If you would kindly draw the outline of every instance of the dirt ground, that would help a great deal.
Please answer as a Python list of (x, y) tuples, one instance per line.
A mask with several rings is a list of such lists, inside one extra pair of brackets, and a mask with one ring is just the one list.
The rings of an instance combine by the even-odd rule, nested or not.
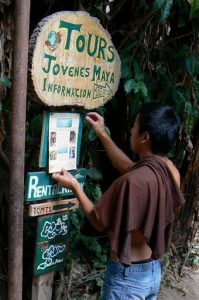
[(197, 270), (192, 270), (188, 269), (190, 270), (186, 270), (186, 272), (180, 279), (177, 284), (175, 283), (173, 288), (165, 286), (160, 289), (158, 300), (198, 300), (199, 298), (199, 269)]

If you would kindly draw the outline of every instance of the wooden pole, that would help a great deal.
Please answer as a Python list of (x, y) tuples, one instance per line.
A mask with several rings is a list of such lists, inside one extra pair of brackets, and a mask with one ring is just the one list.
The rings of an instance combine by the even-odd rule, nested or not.
[(52, 288), (54, 275), (54, 271), (47, 273), (33, 278), (32, 289), (32, 300), (51, 300), (52, 298)]
[(29, 30), (30, 0), (16, 0), (15, 3), (14, 42), (13, 63), (12, 86), (12, 99), (11, 132), (11, 146), (10, 169), (10, 189), (9, 206), (8, 229), (8, 300), (22, 300), (22, 293), (23, 247), (23, 217), (24, 195), (24, 165), (25, 143), (26, 110), (27, 80), (28, 56)]

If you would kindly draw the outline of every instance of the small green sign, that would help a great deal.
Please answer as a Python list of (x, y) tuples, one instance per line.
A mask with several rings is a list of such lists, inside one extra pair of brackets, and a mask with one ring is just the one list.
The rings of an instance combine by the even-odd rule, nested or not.
[(69, 225), (68, 220), (68, 215), (65, 211), (64, 213), (56, 214), (50, 216), (42, 217), (38, 218), (37, 235), (37, 241), (36, 248), (34, 274), (36, 276), (48, 272), (56, 270), (61, 270), (64, 268), (66, 259), (67, 239), (68, 229)]
[[(60, 186), (53, 180), (51, 175), (46, 172), (42, 171), (43, 172), (31, 172), (27, 173), (26, 179), (25, 196), (25, 202), (38, 201), (45, 199), (57, 198), (74, 195), (73, 191), (69, 189), (65, 188), (63, 188)], [(82, 188), (84, 184), (86, 176), (86, 169), (79, 169), (75, 170), (69, 171), (77, 180), (80, 184)]]

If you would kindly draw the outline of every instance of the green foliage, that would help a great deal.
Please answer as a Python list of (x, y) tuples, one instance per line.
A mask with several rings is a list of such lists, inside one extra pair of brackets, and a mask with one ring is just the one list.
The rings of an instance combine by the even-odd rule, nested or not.
[[(160, 0), (153, 1), (153, 11), (160, 11), (160, 16), (152, 15), (150, 23), (146, 17), (146, 22), (136, 22), (133, 28), (136, 33), (136, 41), (134, 38), (126, 40), (121, 49), (122, 73), (122, 81), (124, 88), (129, 100), (128, 114), (127, 119), (133, 120), (138, 110), (139, 106), (142, 102), (149, 102), (153, 101), (171, 104), (180, 116), (183, 122), (183, 140), (184, 148), (186, 148), (186, 144), (189, 140), (194, 127), (199, 116), (199, 86), (198, 82), (199, 68), (199, 61), (197, 53), (198, 35), (195, 31), (197, 28), (195, 23), (191, 24), (189, 19), (190, 7), (187, 3), (187, 1), (181, 0), (177, 2)], [(196, 13), (198, 1), (192, 4), (191, 10)], [(181, 159), (185, 154), (184, 149), (181, 148)], [(182, 27), (184, 34), (182, 34)]]
[(193, 261), (193, 264), (197, 266), (199, 266), (199, 256), (196, 256)]
[(2, 77), (0, 79), (0, 84), (1, 84), (6, 87), (10, 88), (11, 87), (11, 83), (10, 79)]
[(103, 178), (103, 177), (100, 171), (99, 171), (95, 168), (91, 168), (87, 170), (87, 175), (94, 180), (102, 180)]
[(190, 14), (190, 19), (192, 19), (198, 17), (199, 13), (199, 1), (197, 0), (193, 0), (191, 7)]
[(171, 8), (173, 4), (173, 0), (155, 0), (153, 4), (153, 7), (154, 11), (159, 11), (161, 12), (161, 16), (160, 20), (163, 21), (165, 21), (168, 17), (170, 13)]
[[(89, 271), (91, 268), (92, 273), (87, 280), (88, 287), (90, 292), (95, 292), (101, 288), (103, 281), (103, 276), (107, 261), (108, 253), (108, 240), (106, 236), (101, 235), (89, 224), (84, 215), (83, 211), (80, 209), (75, 212), (70, 212), (69, 218), (71, 225), (71, 229), (69, 233), (69, 237), (70, 259), (68, 262), (68, 268), (70, 268), (71, 260), (74, 259), (82, 264), (89, 264)], [(101, 196), (101, 191), (99, 183), (98, 184), (99, 177), (95, 175), (91, 172), (91, 176), (87, 179), (84, 189), (86, 193), (93, 203), (97, 202)], [(97, 172), (97, 170), (93, 170), (94, 173)]]

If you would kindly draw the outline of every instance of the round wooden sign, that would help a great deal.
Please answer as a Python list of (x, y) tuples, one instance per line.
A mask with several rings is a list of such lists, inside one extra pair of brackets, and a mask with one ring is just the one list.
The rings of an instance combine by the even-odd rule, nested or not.
[(38, 99), (45, 104), (49, 106), (82, 106), (88, 109), (96, 108), (104, 104), (114, 96), (118, 87), (120, 78), (120, 69), (121, 65), (119, 56), (112, 42), (109, 34), (101, 25), (98, 19), (91, 17), (88, 13), (80, 11), (75, 12), (67, 11), (62, 11), (49, 16), (41, 21), (33, 33), (30, 40), (30, 62), (31, 80)]

